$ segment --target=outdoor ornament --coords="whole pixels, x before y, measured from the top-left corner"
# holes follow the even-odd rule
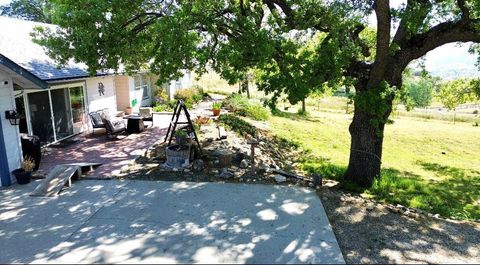
[[[101,82],[98,83],[98,88],[99,96],[104,96],[105,94],[104,95],[104,91],[105,93],[104,84]]]
[[[132,107],[134,107],[138,104],[138,100],[137,99],[133,99],[131,102]]]

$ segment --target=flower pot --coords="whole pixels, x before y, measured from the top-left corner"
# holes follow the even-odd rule
[[[29,170],[28,172],[23,170],[22,168],[18,169],[15,170],[11,172],[15,177],[17,181],[17,183],[23,185],[23,184],[27,184],[30,182],[31,178],[31,173]]]
[[[222,110],[219,109],[213,109],[213,116],[219,116],[220,115],[220,111]]]
[[[176,144],[181,146],[186,145],[190,143],[190,138],[188,137],[183,137],[175,136],[175,140]]]
[[[125,110],[125,115],[130,115],[132,112],[132,108],[130,107],[126,107]]]

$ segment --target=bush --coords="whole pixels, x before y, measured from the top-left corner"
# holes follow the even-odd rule
[[[268,120],[270,113],[267,109],[260,104],[258,103],[254,103],[249,105],[248,105],[245,110],[245,115],[243,116],[254,118],[252,119],[263,121]]]
[[[247,98],[239,94],[233,94],[226,98],[223,102],[222,106],[227,109],[228,109],[238,115],[251,118],[257,120],[268,120],[270,114],[269,110],[264,107],[261,103],[257,102],[252,102]]]
[[[234,115],[229,115],[223,114],[219,116],[218,121],[223,124],[227,126],[232,130],[238,133],[243,136],[250,135],[254,137],[256,137],[256,128],[247,122],[240,118]]]
[[[205,94],[202,88],[197,86],[191,88],[178,90],[173,97],[177,100],[183,100],[185,104],[188,108],[190,108],[196,103],[204,99]]]
[[[174,100],[171,101],[165,104],[157,104],[153,107],[153,111],[156,112],[160,112],[173,111],[176,104],[176,101]]]

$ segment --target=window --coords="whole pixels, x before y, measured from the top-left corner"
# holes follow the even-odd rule
[[[142,75],[138,75],[134,77],[135,90],[142,90],[143,92],[142,96],[144,100],[145,99],[149,99],[150,97],[151,84],[150,79],[148,76]]]

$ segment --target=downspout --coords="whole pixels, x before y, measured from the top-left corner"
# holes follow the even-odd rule
[[[10,186],[11,184],[10,172],[8,162],[5,144],[3,133],[2,124],[1,120],[0,122],[0,169],[1,185],[4,186]]]

